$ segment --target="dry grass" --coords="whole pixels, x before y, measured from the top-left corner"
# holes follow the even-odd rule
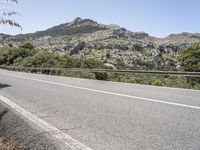
[[[14,144],[16,143],[11,142],[5,138],[4,137],[0,137],[0,150],[21,150]]]

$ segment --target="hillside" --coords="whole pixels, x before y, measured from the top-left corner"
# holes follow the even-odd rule
[[[161,38],[153,37],[148,34],[144,32],[133,32],[121,27],[117,25],[104,25],[90,19],[86,19],[76,18],[71,22],[59,25],[51,28],[44,31],[40,31],[35,33],[20,35],[12,36],[0,34],[0,46],[3,47],[4,46],[17,47],[23,42],[28,42],[32,44],[36,49],[46,49],[54,53],[72,55],[76,57],[85,58],[94,58],[100,61],[113,68],[117,67],[133,69],[147,69],[170,70],[177,70],[179,67],[179,63],[177,60],[179,53],[182,49],[187,47],[195,43],[199,43],[200,35],[199,33],[194,34],[192,33],[172,34],[165,38]]]

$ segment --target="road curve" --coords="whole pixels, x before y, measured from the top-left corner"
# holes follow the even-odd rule
[[[52,76],[15,72],[0,70],[0,83],[7,86],[0,89],[0,101],[5,98],[9,100],[36,118],[61,132],[72,139],[72,144],[79,144],[84,148],[101,150],[108,149],[112,150],[123,149],[127,150],[138,149],[148,149],[158,150],[162,149],[199,150],[200,146],[200,91],[196,90],[192,90],[168,88],[130,84],[91,80]],[[37,120],[34,124],[38,127]]]

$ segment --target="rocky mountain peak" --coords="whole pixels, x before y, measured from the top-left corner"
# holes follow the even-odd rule
[[[78,17],[74,19],[74,22],[78,22],[82,21],[82,18]]]
[[[72,22],[68,23],[67,22],[65,27],[79,27],[89,25],[96,26],[99,24],[95,21],[90,19],[83,19],[79,17],[75,18]]]

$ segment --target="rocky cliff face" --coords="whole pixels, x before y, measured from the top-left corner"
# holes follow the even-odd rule
[[[199,43],[200,39],[200,33],[192,34],[193,33],[172,34],[165,38],[159,38],[153,37],[143,32],[132,32],[124,28],[122,28],[116,25],[104,25],[89,19],[85,19],[77,18],[69,23],[59,25],[44,31],[40,31],[35,33],[13,36],[6,35],[0,34],[0,46],[13,46],[17,47],[23,42],[30,42],[35,48],[40,49],[48,49],[55,53],[73,55],[76,57],[80,57],[95,58],[103,62],[108,65],[116,65],[123,64],[126,68],[133,69],[151,69],[174,70],[179,67],[179,63],[177,60],[177,58],[181,49],[185,48],[195,43]]]

